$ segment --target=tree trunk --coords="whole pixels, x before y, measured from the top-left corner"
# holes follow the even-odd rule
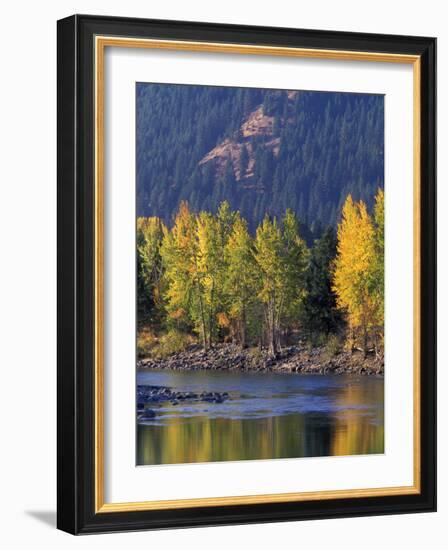
[[[209,320],[208,318],[209,324],[209,346],[211,349],[212,345],[213,325],[214,318],[213,320],[214,315],[213,314],[214,306],[213,301],[214,303],[214,282],[213,280],[212,285],[210,299],[209,316]]]
[[[206,322],[205,317],[204,310],[203,306],[202,297],[199,298],[201,317],[201,323],[202,333],[203,347],[204,351],[208,351],[207,334]]]
[[[364,358],[368,357],[367,356],[368,350],[368,333],[366,324],[364,324],[363,329],[363,340],[364,354]]]
[[[240,323],[240,343],[242,349],[246,348],[246,314],[245,307],[243,307],[242,316]]]
[[[377,335],[377,331],[376,326],[373,330],[373,343],[375,356],[377,359],[379,355],[378,352],[378,348]]]
[[[355,345],[354,330],[352,326],[350,326],[350,351],[352,355],[355,350]]]
[[[277,354],[277,348],[275,320],[275,305],[271,302],[268,307],[269,307],[268,314],[268,350],[269,356],[275,358]]]

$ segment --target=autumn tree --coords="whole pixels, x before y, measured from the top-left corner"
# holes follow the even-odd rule
[[[375,233],[374,238],[374,254],[369,276],[369,290],[373,300],[375,309],[375,319],[376,327],[374,330],[375,349],[378,353],[378,349],[384,336],[384,287],[384,214],[384,191],[379,188],[375,200],[373,219]]]
[[[338,226],[338,233],[337,256],[335,261],[334,282],[333,287],[337,295],[338,306],[347,312],[349,325],[353,335],[359,330],[362,338],[362,350],[367,354],[369,332],[376,322],[376,307],[371,291],[371,271],[375,256],[375,230],[373,222],[367,211],[367,207],[363,201],[355,202],[349,194],[342,209],[342,219]]]
[[[170,318],[177,321],[192,322],[196,331],[200,334],[204,349],[208,349],[209,345],[204,280],[199,261],[199,249],[197,239],[197,229],[196,218],[190,211],[187,202],[181,202],[178,213],[175,218],[173,228],[165,231],[161,249],[161,253],[165,268],[165,274],[167,282],[166,298],[168,311]]]
[[[224,251],[223,245],[226,241],[225,235],[223,237],[224,228],[220,227],[220,219],[207,212],[200,212],[196,220],[197,244],[198,248],[197,255],[197,266],[203,300],[206,329],[206,336],[207,346],[211,348],[217,329],[217,314],[224,309],[223,283],[225,270]]]
[[[225,256],[227,268],[225,282],[225,288],[228,299],[228,310],[230,319],[236,326],[236,338],[243,349],[247,344],[247,329],[253,315],[256,304],[259,278],[258,273],[258,267],[254,257],[254,249],[252,239],[248,231],[247,222],[238,215],[234,221],[233,228],[225,249]]]
[[[260,290],[258,295],[264,306],[265,311],[264,315],[269,355],[273,356],[277,355],[280,349],[280,330],[284,315],[294,311],[302,294],[303,272],[306,260],[306,247],[304,242],[300,239],[298,231],[298,222],[294,214],[291,211],[287,212],[283,221],[283,232],[278,225],[276,218],[271,220],[267,215],[256,231],[255,246],[255,258],[260,270]]]
[[[236,217],[236,213],[232,211],[228,202],[229,201],[223,201],[219,206],[216,216],[217,222],[217,228],[219,235],[220,240],[219,245],[223,253],[233,228],[233,224]]]
[[[263,221],[257,228],[255,242],[255,258],[259,267],[261,284],[258,296],[264,305],[264,317],[269,354],[274,357],[278,352],[278,340],[277,333],[278,327],[277,323],[280,316],[280,310],[282,303],[281,289],[282,267],[282,236],[275,217],[272,221],[267,214]]]
[[[277,324],[280,328],[284,320],[289,325],[297,321],[304,296],[304,278],[309,252],[305,242],[301,237],[299,233],[299,222],[296,215],[291,209],[287,209],[282,221],[283,262],[282,279],[282,306],[279,312],[284,318],[279,317]]]

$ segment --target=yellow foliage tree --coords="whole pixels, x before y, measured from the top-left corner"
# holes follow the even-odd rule
[[[377,322],[377,307],[370,291],[371,281],[371,268],[375,258],[375,228],[364,201],[354,202],[350,194],[346,200],[342,213],[342,219],[338,227],[338,234],[337,255],[335,260],[333,288],[336,293],[338,306],[347,312],[349,325],[352,336],[357,332],[361,334],[363,352],[367,353],[369,331]]]
[[[197,239],[197,225],[195,216],[190,211],[187,202],[181,202],[172,230],[165,230],[161,249],[161,253],[165,268],[165,275],[168,285],[166,294],[167,308],[169,314],[177,316],[182,311],[189,311],[197,331],[201,333],[204,349],[208,349],[207,327],[204,297],[204,286],[203,275],[199,263],[199,249]]]
[[[385,247],[384,234],[385,206],[384,201],[384,191],[379,188],[375,200],[374,214],[375,236],[375,259],[372,265],[371,276],[371,286],[377,309],[378,324],[381,325],[384,323],[384,251]]]
[[[206,323],[208,345],[212,346],[213,340],[216,330],[216,321],[220,308],[222,300],[222,281],[224,270],[223,248],[221,245],[221,237],[219,229],[219,220],[213,214],[206,212],[200,212],[196,219],[196,235],[198,246],[198,254],[197,261],[198,273],[200,277],[204,306],[204,315]]]

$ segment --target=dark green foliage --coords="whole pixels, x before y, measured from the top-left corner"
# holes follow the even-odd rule
[[[142,264],[142,260],[140,254],[137,253],[137,264],[136,268],[137,276],[137,316],[139,324],[149,323],[153,318],[151,314],[154,310],[154,306],[153,289],[147,278],[145,277],[145,273]]]
[[[163,236],[163,225],[158,218],[154,217],[145,219],[141,218],[137,218],[136,246],[137,298],[137,317],[139,325],[147,323],[159,323],[164,314],[162,305],[163,277],[162,259],[160,253],[160,248]]]
[[[252,234],[266,214],[280,217],[288,207],[295,212],[303,224],[313,228],[313,237],[319,236],[322,225],[336,225],[343,202],[349,193],[357,200],[363,199],[371,209],[376,188],[383,186],[384,170],[384,98],[378,95],[300,91],[291,94],[285,91],[244,88],[155,84],[138,83],[137,88],[137,216],[160,216],[166,224],[170,224],[181,200],[186,200],[194,211],[206,210],[215,213],[220,203],[226,199],[233,210],[239,210],[247,220]],[[235,167],[230,161],[221,173],[214,161],[200,163],[206,154],[227,138],[244,147],[243,153]],[[260,105],[264,114],[274,118],[270,130],[255,136],[243,136],[242,125]],[[252,160],[256,161],[252,171],[239,178],[233,169],[246,170]],[[275,152],[271,140],[279,140]]]
[[[304,329],[311,334],[315,334],[336,332],[342,321],[341,314],[336,308],[336,296],[332,289],[332,263],[336,255],[337,240],[333,228],[327,228],[320,239],[315,241],[315,245],[312,249],[308,265],[305,274],[305,296],[303,302],[301,318]]]

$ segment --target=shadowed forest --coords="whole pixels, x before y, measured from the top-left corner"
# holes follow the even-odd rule
[[[326,226],[336,227],[346,198],[350,194],[355,201],[363,200],[371,211],[378,187],[382,187],[384,179],[384,97],[379,95],[327,92],[138,83],[136,88],[137,174],[137,215],[144,217],[158,216],[170,227],[181,202],[186,201],[192,211],[216,213],[220,204],[225,201],[246,220],[252,235],[267,214],[280,220],[289,207],[300,220],[301,235],[310,246]]]

